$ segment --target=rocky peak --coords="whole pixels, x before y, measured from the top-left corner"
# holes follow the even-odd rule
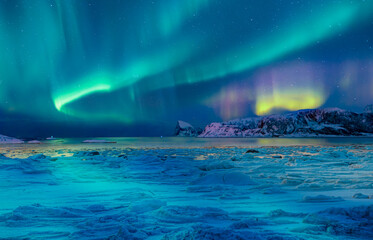
[[[177,136],[190,137],[198,136],[202,131],[202,129],[197,128],[197,129],[195,128],[190,124],[186,122],[179,120],[177,123],[175,131],[175,135]]]
[[[364,112],[367,113],[373,113],[373,104],[369,104],[371,105],[367,105],[364,109]]]

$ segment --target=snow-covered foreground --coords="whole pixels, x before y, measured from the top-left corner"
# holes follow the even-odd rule
[[[131,148],[118,145],[108,145],[46,146],[42,144],[1,147],[0,163],[0,239],[7,239],[373,239],[373,144],[281,146],[246,148],[241,147],[173,148]]]

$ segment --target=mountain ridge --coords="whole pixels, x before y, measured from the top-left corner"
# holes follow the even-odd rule
[[[358,113],[338,108],[326,108],[322,109],[306,109],[284,114],[276,114],[260,117],[255,117],[232,120],[224,122],[215,122],[207,125],[202,133],[197,137],[287,137],[314,137],[337,136],[373,136],[373,113],[370,112]]]

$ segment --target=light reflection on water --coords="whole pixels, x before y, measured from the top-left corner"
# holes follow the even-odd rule
[[[126,147],[141,148],[143,147],[178,148],[213,147],[239,147],[262,146],[280,146],[303,145],[333,145],[356,144],[373,144],[373,138],[365,137],[349,137],[343,138],[339,137],[331,138],[199,138],[177,137],[166,137],[162,138],[150,137],[134,137],[130,138],[124,137],[117,137],[115,138],[93,138],[99,140],[104,139],[110,141],[114,141],[117,143],[83,143],[81,142],[87,139],[79,138],[74,138],[64,139],[61,141],[47,141],[46,143],[54,145],[61,145],[70,144],[75,145],[94,146],[103,145],[106,147]]]

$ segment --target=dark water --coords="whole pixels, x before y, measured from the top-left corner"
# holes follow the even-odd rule
[[[86,145],[106,145],[107,147],[112,146],[125,146],[137,148],[146,147],[159,147],[163,148],[172,147],[182,148],[206,147],[227,147],[234,146],[238,147],[261,146],[281,146],[304,145],[334,145],[357,144],[373,144],[373,137],[347,137],[343,138],[339,137],[329,138],[199,138],[177,137],[115,137],[113,138],[90,138],[96,140],[106,140],[116,142],[114,143],[82,143],[87,138],[70,138],[46,141],[43,141],[43,143],[54,145],[77,145],[81,144]]]

